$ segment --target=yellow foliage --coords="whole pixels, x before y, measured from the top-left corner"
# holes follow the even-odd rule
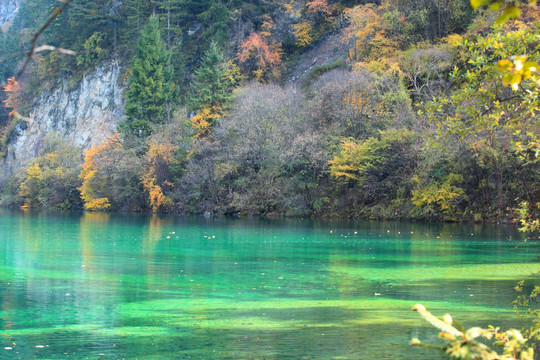
[[[312,31],[312,26],[306,21],[304,21],[293,25],[294,34],[296,38],[296,45],[303,47],[310,45],[313,40]]]
[[[447,215],[453,215],[456,200],[466,198],[464,190],[457,186],[453,185],[454,183],[462,181],[463,177],[461,175],[451,174],[445,178],[443,182],[433,182],[412,191],[412,203],[416,206],[420,208],[436,204],[441,212]]]
[[[116,135],[114,137],[107,139],[107,141],[100,145],[95,145],[84,152],[84,161],[82,165],[82,170],[79,176],[82,181],[82,185],[77,189],[80,191],[86,210],[101,210],[111,207],[108,198],[98,198],[90,185],[91,181],[95,176],[97,171],[95,165],[95,160],[101,153],[101,152],[114,146],[120,145],[119,141]]]
[[[354,89],[344,95],[342,99],[343,102],[350,105],[354,108],[357,113],[367,113],[380,115],[384,109],[384,102],[378,102],[376,103],[370,99],[370,95],[367,91],[357,90],[359,89]]]
[[[110,204],[108,198],[98,198],[94,199],[84,199],[85,201],[85,207],[87,210],[94,211],[105,210],[109,208]]]
[[[163,159],[165,162],[169,163],[173,157],[173,154],[176,148],[171,144],[167,142],[165,143],[155,144],[151,144],[147,153],[147,160],[152,164],[159,158]]]
[[[326,15],[330,15],[332,13],[332,9],[328,3],[327,0],[310,0],[306,5],[308,12],[314,13],[318,13]]]
[[[506,86],[511,85],[512,89],[516,92],[519,88],[521,81],[532,79],[536,79],[537,75],[540,71],[540,65],[531,61],[527,61],[528,56],[524,55],[525,56],[515,56],[511,59],[498,60],[498,68],[499,72],[504,73],[503,80],[503,85]]]
[[[167,142],[156,144],[157,143],[150,144],[146,157],[147,163],[145,166],[145,173],[141,179],[144,189],[148,193],[150,205],[153,211],[154,212],[171,207],[173,204],[172,200],[164,194],[164,189],[171,188],[175,185],[167,179],[161,179],[167,174],[168,168],[174,159],[175,146],[168,142]],[[161,180],[157,181],[159,177]]]
[[[263,22],[261,26],[261,30],[260,35],[264,38],[270,38],[275,27],[275,25],[271,17],[267,14],[266,14],[262,16]]]
[[[212,126],[220,117],[220,109],[215,108],[204,107],[200,112],[191,119],[193,129],[196,130],[195,137],[196,139],[206,137],[208,134]]]
[[[294,16],[299,17],[301,14],[293,0],[289,3],[286,3],[283,5],[286,13]]]
[[[25,208],[29,208],[33,207],[39,203],[39,199],[37,198],[39,193],[39,184],[42,173],[42,170],[37,162],[33,164],[26,169],[27,177],[24,182],[22,182],[19,188],[19,192],[22,198],[26,199],[23,206]]]
[[[441,40],[444,42],[445,42],[453,47],[456,47],[462,44],[463,42],[463,36],[462,36],[458,34],[451,34]]]
[[[41,169],[39,165],[40,164],[35,163],[27,168],[27,173],[28,177],[33,178],[39,178],[41,174]]]
[[[357,62],[352,65],[353,70],[360,72],[366,70],[371,72],[391,75],[400,77],[404,74],[398,62],[391,58],[382,57],[376,60],[371,61],[367,62]]]
[[[353,139],[347,139],[342,141],[341,146],[342,149],[340,153],[334,157],[334,159],[329,161],[331,176],[339,178],[339,177],[343,177],[355,180],[359,180],[359,175],[363,169],[362,159],[364,158],[365,147],[364,147]]]
[[[372,4],[366,5],[359,5],[350,9],[345,9],[345,15],[349,23],[345,30],[344,40],[349,43],[348,57],[350,61],[354,61],[376,60],[392,58],[401,44],[386,35],[384,28],[384,21],[379,14],[377,8]]]
[[[360,5],[353,8],[345,10],[345,15],[349,22],[349,26],[345,30],[345,40],[350,41],[349,58],[351,60],[359,60],[362,54],[371,40],[379,29],[381,25],[380,16],[375,11],[373,5]]]
[[[144,189],[149,193],[149,198],[151,207],[153,212],[157,212],[161,208],[172,207],[173,203],[171,199],[164,195],[161,186],[157,185],[155,176],[146,176],[141,179],[143,184]]]

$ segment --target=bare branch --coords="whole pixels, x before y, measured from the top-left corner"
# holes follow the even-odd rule
[[[53,51],[57,51],[66,54],[71,55],[75,55],[77,54],[75,51],[67,49],[57,47],[49,45],[42,45],[34,49],[34,53],[38,53],[38,52],[50,50]]]
[[[62,12],[71,2],[73,0],[65,0],[52,14],[49,18],[42,26],[33,36],[30,42],[31,47],[24,64],[20,71],[19,71],[15,77],[17,80],[23,74],[30,62],[33,56],[36,51],[36,44],[39,37],[49,26]]]

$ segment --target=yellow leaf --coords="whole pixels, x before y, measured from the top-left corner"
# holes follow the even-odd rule
[[[489,0],[471,0],[470,3],[471,7],[474,9],[485,6],[489,4]]]
[[[506,72],[510,70],[513,66],[513,64],[510,60],[506,59],[502,60],[499,60],[498,63],[497,67],[499,72]]]
[[[521,14],[521,10],[517,7],[513,5],[509,5],[504,9],[502,13],[496,21],[496,24],[500,24],[505,23],[510,19],[514,19],[519,17]]]

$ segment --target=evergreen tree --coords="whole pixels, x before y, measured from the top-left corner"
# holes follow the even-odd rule
[[[151,133],[151,123],[163,123],[172,97],[173,88],[172,78],[171,53],[167,50],[164,42],[161,38],[158,17],[153,15],[141,32],[138,43],[138,51],[132,67],[132,75],[127,95],[125,110],[127,121],[120,125],[120,130],[126,134],[130,135],[145,136]]]
[[[209,8],[197,16],[198,20],[205,24],[205,29],[201,36],[202,39],[212,39],[212,42],[216,42],[219,46],[223,46],[226,44],[227,38],[229,15],[230,17],[229,10],[222,2],[213,0],[210,4]],[[208,46],[208,40],[206,40],[204,45]]]
[[[211,42],[209,48],[204,57],[198,70],[195,71],[191,85],[192,93],[188,101],[189,106],[192,111],[199,112],[205,108],[209,108],[216,112],[222,113],[230,97],[232,82],[228,75],[228,70],[222,53],[218,47],[216,42]]]
[[[215,41],[212,41],[205,55],[199,68],[195,73],[191,85],[192,93],[188,101],[188,105],[192,111],[198,112],[196,116],[192,118],[192,126],[196,131],[195,138],[205,137],[215,123],[223,114],[230,98],[232,87],[234,83],[230,72],[227,66],[224,62],[224,58]]]

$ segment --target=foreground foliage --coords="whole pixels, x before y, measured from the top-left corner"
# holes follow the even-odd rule
[[[418,347],[427,347],[439,350],[445,353],[449,358],[457,360],[505,360],[507,359],[534,360],[534,333],[528,338],[524,337],[519,330],[513,329],[502,331],[498,328],[491,327],[487,329],[476,327],[465,330],[462,325],[447,314],[441,320],[430,313],[423,305],[418,304],[413,307],[413,310],[418,312],[426,321],[441,331],[438,337],[442,339],[446,342],[441,346],[423,344],[419,339],[413,338],[410,345]],[[491,347],[482,342],[481,339],[494,341],[494,345],[503,349],[499,353]]]

